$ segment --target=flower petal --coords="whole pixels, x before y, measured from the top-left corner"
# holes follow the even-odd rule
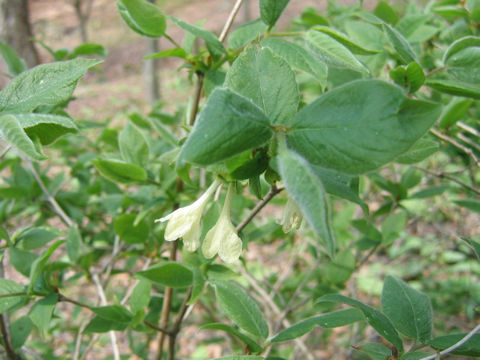
[[[202,252],[205,258],[209,259],[214,257],[218,252],[219,248],[220,248],[221,240],[220,236],[217,235],[217,233],[218,221],[217,224],[212,228],[208,231],[203,242],[202,247]]]
[[[193,252],[197,250],[198,249],[200,245],[200,241],[201,229],[200,222],[195,222],[197,223],[194,223],[189,231],[183,235],[183,239],[184,247],[187,251]]]
[[[242,241],[236,233],[232,225],[232,230],[228,236],[224,238],[221,244],[219,251],[219,255],[222,260],[227,263],[232,263],[238,260],[242,252]]]

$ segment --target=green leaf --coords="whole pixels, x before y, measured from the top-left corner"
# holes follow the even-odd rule
[[[323,243],[327,252],[330,256],[334,255],[336,248],[336,241],[331,222],[331,209],[322,183],[319,177],[317,177],[305,159],[294,152],[286,148],[281,148],[278,159],[279,172],[288,192],[289,195],[301,209],[305,217]]]
[[[19,123],[15,115],[4,115],[0,117],[0,137],[4,139],[8,143],[22,153],[30,158],[34,160],[43,160],[47,158],[37,147],[34,143],[28,136],[24,130]]]
[[[46,227],[35,227],[33,228],[28,228],[21,231],[15,239],[16,243],[21,244],[21,247],[25,250],[32,250],[37,249],[43,246],[54,239],[59,236],[59,234]]]
[[[225,86],[231,89],[241,95],[253,101],[267,116],[272,124],[288,124],[296,114],[299,102],[299,94],[294,72],[286,62],[280,56],[275,56],[271,50],[267,48],[260,48],[256,46],[249,48],[240,55],[226,74]]]
[[[314,30],[322,32],[328,35],[340,43],[348,49],[354,54],[363,55],[370,55],[377,54],[381,51],[377,50],[374,50],[366,48],[353,41],[348,38],[343,34],[329,27],[323,26],[315,26]]]
[[[468,36],[457,40],[449,46],[445,53],[443,60],[444,63],[447,68],[447,72],[458,80],[473,84],[477,84],[480,83],[480,37]]]
[[[214,59],[215,60],[219,59],[226,51],[224,46],[219,40],[213,33],[209,31],[187,23],[181,20],[171,16],[167,17],[174,22],[178,26],[191,34],[204,40],[208,50]]]
[[[102,62],[101,60],[81,59],[76,59],[67,61],[40,65],[30,70],[23,72],[9,83],[0,93],[0,111],[11,113],[27,113],[32,111],[41,106],[55,106],[65,102],[70,99],[74,89],[79,79],[86,73],[88,69]]]
[[[265,24],[267,24],[271,28],[273,27],[286,7],[290,0],[260,0],[260,12],[261,18]]]
[[[435,186],[424,189],[417,192],[409,196],[409,199],[420,199],[432,197],[440,195],[446,191],[447,190],[451,189],[451,187],[446,185],[443,185],[439,186]]]
[[[271,342],[281,342],[295,339],[304,335],[313,330],[317,326],[325,328],[333,328],[351,324],[355,322],[365,320],[362,312],[356,309],[346,309],[320,315],[307,319],[301,321],[282,331],[270,339]]]
[[[354,180],[355,182],[357,178],[343,174],[314,165],[310,164],[310,166],[314,172],[321,180],[324,186],[327,193],[343,198],[360,205],[365,213],[368,213],[368,207],[361,199],[358,194],[358,192],[351,185]]]
[[[104,57],[108,56],[107,55],[107,51],[105,47],[99,44],[93,43],[84,43],[74,48],[73,50],[68,57],[68,59],[73,59],[79,56],[89,56],[96,55]]]
[[[18,75],[27,69],[27,67],[23,59],[21,59],[17,53],[8,45],[0,40],[0,52],[10,73],[13,75]]]
[[[246,45],[257,38],[267,30],[267,26],[263,23],[261,19],[259,19],[249,22],[240,26],[233,31],[228,38],[228,43],[231,48],[236,50]]]
[[[150,301],[151,295],[151,283],[149,280],[141,279],[135,287],[129,300],[130,309],[133,314],[135,314],[139,311],[148,307]]]
[[[306,35],[306,40],[309,47],[313,53],[317,55],[320,59],[328,65],[340,68],[345,68],[368,74],[369,72],[368,68],[354,56],[350,50],[333,38],[322,32],[314,30],[309,30]]]
[[[480,334],[476,334],[464,344],[450,354],[456,355],[473,356],[475,357],[480,356]],[[464,333],[462,334],[455,334],[438,337],[434,338],[428,342],[431,347],[438,350],[444,350],[452,346],[457,343],[468,334]]]
[[[470,107],[474,100],[468,99],[459,98],[453,97],[449,104],[445,107],[439,120],[439,124],[443,129],[447,129],[453,125],[463,117],[467,114]]]
[[[286,134],[289,146],[311,163],[347,174],[357,175],[377,168],[391,161],[409,149],[428,129],[436,120],[440,112],[438,104],[406,98],[399,87],[379,80],[359,80],[347,84],[330,91],[302,109],[297,115],[293,122],[291,131]]]
[[[119,305],[107,305],[109,306],[98,307],[94,307],[90,310],[100,317],[107,320],[123,323],[130,323],[133,318],[133,314],[127,309],[123,306]]]
[[[116,331],[121,331],[125,330],[128,326],[130,322],[120,322],[103,318],[100,316],[96,316],[91,320],[83,332],[87,334],[90,333],[105,333],[113,330]]]
[[[188,303],[190,305],[195,304],[196,302],[202,294],[205,286],[205,278],[201,269],[197,267],[196,266],[193,270],[192,286],[193,286],[192,290],[192,294],[190,299]]]
[[[23,302],[26,297],[25,295],[14,295],[17,294],[25,294],[25,287],[11,280],[5,279],[0,279],[0,313],[3,313]],[[9,294],[13,295],[4,297],[4,295],[7,295]]]
[[[33,329],[33,323],[28,316],[22,316],[16,320],[11,324],[10,331],[12,346],[15,350],[21,348],[24,344]]]
[[[421,360],[425,358],[426,357],[431,356],[431,353],[426,352],[416,351],[417,352],[412,352],[404,354],[400,359],[405,360]]]
[[[397,24],[398,18],[395,11],[387,2],[383,1],[379,1],[374,10],[374,14],[379,18],[386,22],[391,24],[393,25]]]
[[[39,257],[36,254],[13,247],[8,249],[9,253],[9,260],[12,266],[19,272],[24,276],[28,277],[30,273],[32,263]]]
[[[465,36],[455,41],[449,46],[445,52],[443,59],[443,64],[447,65],[451,57],[462,51],[471,47],[475,48],[476,47],[480,47],[480,37],[476,36]]]
[[[124,129],[120,132],[119,137],[119,145],[120,151],[124,160],[128,163],[135,164],[145,168],[147,166],[150,151],[149,146],[144,136],[137,127],[128,121]]]
[[[235,356],[229,356],[220,358],[216,358],[212,360],[264,360],[264,358],[259,356],[249,355],[239,355]]]
[[[216,280],[212,285],[214,286],[217,299],[220,307],[230,320],[231,320],[242,329],[253,335],[261,337],[265,339],[268,335],[268,326],[256,302],[248,295],[236,284],[228,281]]]
[[[460,206],[468,209],[474,212],[479,213],[480,213],[480,201],[473,199],[466,199],[464,200],[458,200],[454,201],[456,204]]]
[[[337,294],[328,294],[320,298],[318,302],[328,302],[343,303],[358,309],[363,313],[369,325],[373,327],[379,334],[397,348],[400,353],[403,353],[403,343],[391,321],[381,312],[359,301]]]
[[[391,44],[393,49],[400,59],[404,64],[408,64],[412,62],[419,62],[415,53],[412,47],[408,41],[399,31],[389,25],[384,23],[382,25],[385,32]]]
[[[58,293],[52,293],[50,294],[34,303],[34,304],[30,310],[28,315],[32,321],[35,326],[37,327],[44,338],[46,337],[47,333],[53,313],[53,312],[58,301]]]
[[[480,99],[480,87],[474,85],[453,80],[432,79],[426,81],[426,85],[438,91],[449,94],[463,97],[467,97],[475,99]]]
[[[230,90],[218,88],[214,90],[201,112],[191,133],[184,144],[180,156],[181,160],[202,165],[208,165],[228,158],[242,152],[262,145],[271,138],[273,132],[269,126],[269,120],[260,108],[244,97]]]
[[[405,153],[396,158],[395,161],[402,164],[413,164],[421,161],[427,158],[434,153],[438,151],[440,147],[438,142],[428,139],[420,139]]]
[[[249,350],[254,353],[258,353],[262,351],[262,347],[257,344],[254,340],[232,327],[224,324],[218,323],[213,323],[211,324],[207,324],[200,327],[199,330],[221,330],[233,335],[246,344]]]
[[[146,243],[148,239],[149,233],[149,227],[145,219],[142,220],[136,224],[136,219],[137,215],[133,213],[128,214],[123,214],[118,217],[114,220],[114,227],[115,233],[119,236],[121,240],[129,244],[135,244]]]
[[[187,55],[186,51],[182,48],[172,48],[174,49],[169,49],[152,54],[145,57],[144,56],[144,60],[152,59],[157,58],[173,57],[177,57],[182,59],[186,59]]]
[[[376,360],[384,360],[389,358],[392,354],[392,350],[386,346],[382,344],[376,343],[367,343],[360,346],[356,346],[355,349],[368,355],[371,359]]]
[[[31,267],[30,276],[29,275],[30,282],[28,286],[28,293],[31,293],[34,287],[37,280],[43,271],[49,259],[55,250],[66,241],[60,240],[54,243],[39,257],[35,260]]]
[[[462,238],[463,242],[464,241],[473,249],[478,260],[480,260],[480,243],[471,239],[467,238]]]
[[[67,133],[75,133],[78,129],[75,123],[68,117],[64,116],[45,114],[15,114],[14,116],[17,120],[19,124],[25,131],[28,136],[32,139],[39,138],[41,145],[47,145],[52,143],[61,136]]]
[[[156,38],[164,35],[166,28],[166,19],[165,17],[158,7],[143,0],[120,0],[117,4],[121,15],[124,20],[131,29],[143,35]]]
[[[424,294],[414,289],[401,280],[391,276],[387,276],[383,286],[382,297],[382,307],[384,312],[392,322],[397,330],[407,336],[415,339],[422,343],[431,339],[432,333],[432,308],[429,298]]]
[[[66,246],[67,254],[70,260],[75,263],[78,258],[82,255],[82,237],[79,230],[77,226],[69,226],[69,229],[66,240]]]
[[[384,47],[387,42],[386,36],[382,30],[378,27],[367,22],[361,21],[352,21],[350,20],[345,22],[345,30],[351,39],[363,47],[379,51],[383,51]]]
[[[192,285],[193,279],[193,272],[189,268],[182,264],[177,262],[164,262],[148,269],[143,271],[137,272],[137,275],[159,284],[170,287],[175,288],[184,288],[188,287]]]
[[[261,45],[270,48],[274,53],[282,58],[293,68],[309,73],[321,84],[323,88],[326,86],[327,78],[327,67],[323,62],[319,62],[313,55],[313,54],[300,45],[278,38],[269,37],[262,40]]]
[[[147,177],[146,171],[141,167],[137,165],[128,163],[122,161],[116,160],[110,160],[99,158],[92,161],[96,168],[99,170],[100,174],[112,181],[122,183],[127,183],[139,181],[145,181]]]

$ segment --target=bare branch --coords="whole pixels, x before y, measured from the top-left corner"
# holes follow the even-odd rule
[[[237,0],[231,12],[230,13],[219,38],[220,43],[221,42],[225,42],[224,41],[228,32],[231,27],[236,16],[243,2],[243,0]]]
[[[246,219],[243,220],[236,228],[237,232],[241,232],[248,224],[257,214],[265,205],[267,205],[270,200],[284,189],[283,187],[281,188],[277,188],[276,186],[272,186],[270,190],[262,201],[258,203],[255,207],[249,214]]]
[[[49,192],[41,178],[32,163],[29,159],[25,159],[35,179],[40,187],[42,191],[53,208],[54,212],[58,215],[65,224],[70,227],[75,225],[75,223],[63,210],[55,199]]]
[[[480,160],[471,149],[461,144],[447,135],[443,134],[438,131],[434,129],[430,129],[430,132],[439,138],[449,143],[457,148],[461,150],[471,157],[477,166],[480,167]]]

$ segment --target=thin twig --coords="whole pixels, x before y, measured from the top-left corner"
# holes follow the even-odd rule
[[[465,142],[479,151],[480,151],[480,145],[477,143],[476,143],[462,133],[460,133],[456,135],[458,138],[464,142]]]
[[[244,269],[240,268],[242,274],[248,281],[252,286],[255,291],[260,295],[262,301],[266,303],[264,304],[271,309],[277,316],[281,316],[282,312],[275,302],[270,298],[263,288],[258,285],[256,279],[252,276]],[[306,345],[301,339],[297,338],[295,341],[300,349],[304,353],[308,360],[314,360],[313,356]],[[287,319],[283,319],[282,322],[283,326],[287,328],[291,326],[291,323]]]
[[[107,300],[101,282],[97,273],[93,273],[92,276],[92,280],[96,286],[97,290],[102,306],[106,306],[107,304]],[[120,360],[120,353],[118,347],[115,331],[110,331],[109,334],[112,346],[114,360]]]
[[[279,188],[275,186],[272,186],[270,190],[262,201],[258,203],[245,219],[236,227],[236,232],[241,232],[263,207],[267,205],[270,200],[284,189],[283,187]]]
[[[480,196],[480,190],[479,190],[449,174],[442,172],[436,172],[414,165],[413,166],[413,167],[435,177],[448,179],[462,186]]]
[[[441,357],[441,356],[446,355],[453,352],[454,351],[470,340],[476,333],[480,331],[480,325],[478,325],[464,337],[459,341],[453,345],[437,354],[425,357],[419,360],[434,360]]]
[[[4,312],[5,313],[0,314],[0,331],[3,342],[4,348],[7,354],[7,360],[22,360],[22,357],[16,353],[11,341],[10,330],[10,324],[9,320],[8,313]],[[4,266],[3,262],[4,258],[3,256],[0,260],[0,277],[4,279]]]
[[[189,125],[192,126],[194,125],[195,121],[199,108],[199,104],[201,99],[204,80],[204,75],[201,71],[196,73],[197,77],[197,80],[195,86],[195,91],[193,105],[192,109],[190,113],[189,121]]]
[[[165,291],[159,327],[163,328],[167,328],[171,309],[171,305],[173,293],[173,289],[170,287],[166,287]],[[164,344],[166,333],[160,332],[158,341],[157,360],[161,360],[162,359]],[[170,261],[176,261],[177,245],[177,241],[172,242],[172,247],[171,252],[169,258]],[[174,206],[178,208],[178,205]]]
[[[480,132],[474,128],[473,128],[466,124],[460,121],[458,121],[457,124],[459,127],[475,136],[479,137],[480,139]]]
[[[175,347],[177,335],[179,334],[184,317],[186,312],[188,308],[188,303],[191,297],[192,291],[192,287],[189,287],[186,294],[178,314],[172,330],[169,336],[169,347],[168,351],[167,360],[175,360]]]
[[[228,32],[231,27],[236,16],[243,2],[243,0],[237,0],[232,10],[229,15],[227,20],[219,37],[219,41],[222,42],[224,41]]]
[[[446,135],[441,133],[438,131],[434,129],[430,129],[430,132],[434,135],[443,140],[447,142],[466,153],[468,155],[473,159],[476,165],[480,167],[480,160],[471,149],[457,142],[457,141]]]
[[[36,180],[42,191],[53,208],[55,212],[62,220],[66,225],[70,227],[75,225],[75,223],[63,210],[55,199],[49,192],[43,181],[30,160],[27,159],[26,161],[33,175]]]

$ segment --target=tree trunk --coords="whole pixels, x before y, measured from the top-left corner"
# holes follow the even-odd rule
[[[0,0],[0,39],[9,45],[18,53],[20,57],[24,59],[29,68],[39,64],[39,56],[33,42],[30,40],[33,36],[29,20],[28,0]]]

